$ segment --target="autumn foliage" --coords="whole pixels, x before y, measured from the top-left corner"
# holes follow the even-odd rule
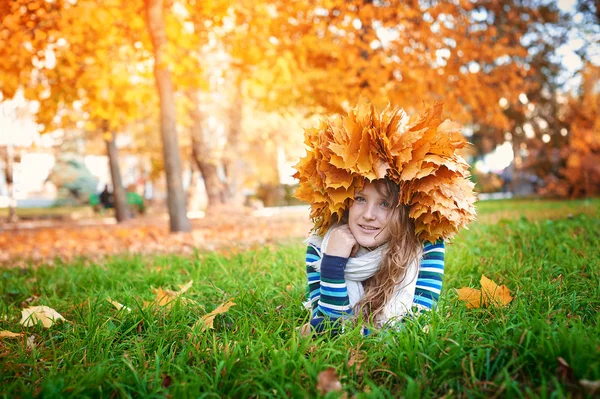
[[[389,178],[400,186],[400,203],[410,207],[409,217],[414,220],[417,234],[421,239],[433,242],[439,239],[448,239],[475,218],[473,183],[469,181],[468,163],[456,152],[468,144],[460,132],[461,126],[447,119],[442,121],[442,103],[429,108],[423,114],[408,116],[404,110],[389,106],[380,113],[366,101],[362,101],[344,117],[334,117],[322,122],[319,127],[306,130],[305,143],[308,147],[307,154],[296,166],[298,172],[294,175],[301,181],[295,196],[311,204],[311,217],[315,223],[315,229],[320,235],[342,218],[344,212],[353,201],[355,191],[360,190],[365,178],[371,181],[378,179]]]
[[[547,177],[547,186],[543,188],[543,193],[572,198],[600,195],[600,94],[598,87],[600,80],[600,67],[588,65],[583,75],[583,88],[581,97],[571,97],[566,105],[564,120],[569,127],[569,137],[567,145],[561,148],[559,152],[562,164],[557,174],[553,174]]]

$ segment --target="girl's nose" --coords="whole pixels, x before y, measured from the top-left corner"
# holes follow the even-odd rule
[[[373,205],[368,203],[363,214],[363,218],[369,220],[374,220],[375,218],[375,210]]]

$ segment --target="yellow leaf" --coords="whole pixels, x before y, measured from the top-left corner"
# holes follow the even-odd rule
[[[467,287],[461,288],[456,290],[458,294],[458,299],[466,302],[466,306],[470,309],[475,308],[481,308],[481,292],[480,290]]]
[[[179,285],[180,291],[175,291],[166,289],[166,290],[160,287],[152,290],[156,294],[155,303],[160,306],[166,306],[170,304],[184,293],[190,289],[193,283],[193,280],[191,280],[185,284]]]
[[[200,319],[196,322],[193,328],[200,326],[202,327],[202,331],[206,329],[210,329],[214,328],[213,325],[215,317],[220,314],[225,313],[229,310],[229,308],[235,305],[235,301],[234,303],[232,298],[226,302],[220,305],[213,311],[205,315]]]
[[[483,290],[480,290],[468,287],[464,287],[456,290],[458,294],[458,299],[466,302],[467,308],[471,309],[490,305],[495,306],[505,306],[512,301],[509,290],[505,285],[499,286],[483,274],[480,281]]]
[[[128,307],[113,300],[109,298],[107,298],[105,299],[119,310],[123,310],[124,309],[128,311],[129,312],[131,312],[131,309]]]
[[[61,320],[65,320],[63,316],[50,307],[44,306],[34,306],[22,310],[22,317],[20,321],[20,324],[26,327],[30,327],[36,325],[38,321],[41,321],[44,327],[47,328],[51,327],[56,321]]]
[[[6,330],[2,330],[1,332],[0,330],[0,338],[15,338],[23,336],[23,333],[14,333]]]
[[[487,276],[482,275],[480,282],[486,303],[489,301],[497,306],[505,306],[512,301],[513,298],[510,296],[510,292],[505,285],[499,286],[493,281],[486,277]]]
[[[177,298],[177,295],[175,291],[169,290],[164,290],[160,287],[156,289],[153,289],[153,291],[156,295],[155,302],[160,306],[165,306],[167,305]]]
[[[145,300],[141,303],[143,304],[143,308],[145,309],[150,307],[154,305],[156,303],[151,301],[145,301]]]
[[[189,290],[192,286],[193,284],[193,280],[191,280],[185,284],[179,285],[178,285],[180,289],[179,294],[179,295],[184,293]]]

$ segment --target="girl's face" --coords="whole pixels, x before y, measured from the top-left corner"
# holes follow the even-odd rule
[[[374,248],[383,244],[388,241],[391,235],[389,224],[392,213],[392,204],[389,198],[379,193],[375,184],[367,181],[364,185],[362,191],[355,193],[354,200],[349,209],[348,220],[348,224],[351,231],[359,245],[368,248]]]

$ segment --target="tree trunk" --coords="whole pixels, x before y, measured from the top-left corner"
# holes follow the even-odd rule
[[[218,176],[217,171],[217,166],[215,162],[211,161],[205,141],[202,124],[203,120],[202,114],[198,107],[197,96],[187,93],[194,105],[190,113],[192,121],[191,133],[192,145],[192,157],[203,177],[208,201],[208,208],[214,208],[227,203],[227,192],[225,186]]]
[[[242,132],[243,102],[242,81],[239,73],[236,73],[234,80],[235,89],[232,104],[229,110],[229,130],[225,155],[223,162],[227,179],[227,186],[228,202],[235,206],[239,206],[243,205],[244,201],[242,190],[244,165],[239,156],[240,152],[240,140]]]
[[[110,134],[110,140],[106,140],[107,153],[109,161],[109,168],[110,170],[113,188],[113,193],[115,214],[117,222],[122,222],[128,219],[127,199],[126,192],[123,186],[121,174],[118,159],[118,151],[115,142],[115,135],[109,132],[104,132]]]
[[[176,126],[176,113],[173,84],[167,61],[164,56],[166,51],[167,39],[163,14],[163,0],[145,0],[145,6],[147,17],[147,24],[154,50],[154,73],[160,101],[161,132],[165,173],[167,186],[167,198],[170,221],[170,232],[191,231],[191,225],[187,216],[186,199],[182,181],[182,173]]]

